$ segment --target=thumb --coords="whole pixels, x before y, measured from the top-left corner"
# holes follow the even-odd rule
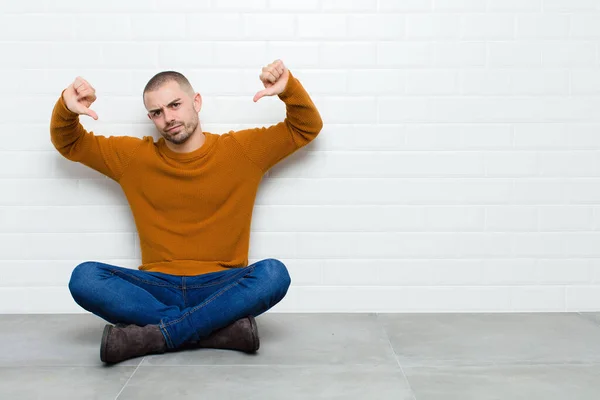
[[[98,120],[98,116],[97,116],[96,112],[88,108],[84,108],[84,110],[83,114],[87,115],[91,117],[95,120]]]
[[[254,102],[256,102],[261,98],[264,96],[269,96],[273,94],[274,93],[272,89],[268,88],[267,88],[256,93],[253,99]]]

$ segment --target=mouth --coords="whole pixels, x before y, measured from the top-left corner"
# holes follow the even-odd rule
[[[177,125],[175,126],[170,128],[165,131],[168,132],[169,132],[182,126],[183,125]]]

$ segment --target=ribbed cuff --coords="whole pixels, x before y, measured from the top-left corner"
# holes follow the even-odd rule
[[[288,98],[293,95],[299,83],[296,78],[292,75],[291,71],[288,70],[289,74],[288,82],[287,82],[285,87],[282,93],[281,93],[277,96],[282,100]]]
[[[56,110],[58,115],[65,120],[71,120],[75,119],[80,115],[68,109],[64,100],[63,96],[65,89],[61,94],[56,104]]]

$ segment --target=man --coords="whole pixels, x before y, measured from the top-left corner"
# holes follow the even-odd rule
[[[285,296],[291,282],[285,264],[271,257],[248,266],[248,254],[251,218],[257,189],[264,173],[281,160],[313,140],[323,127],[321,117],[305,89],[279,59],[262,69],[260,78],[265,88],[254,96],[255,102],[264,96],[277,95],[286,105],[285,121],[269,127],[233,131],[220,135],[202,131],[199,119],[202,99],[183,75],[173,71],[160,72],[151,79],[144,90],[143,99],[150,118],[161,135],[156,143],[152,137],[100,136],[85,130],[79,122],[79,115],[98,116],[90,107],[96,99],[95,90],[87,81],[79,77],[63,91],[53,110],[50,129],[52,145],[67,159],[81,163],[100,172],[119,183],[129,203],[139,235],[142,263],[136,270],[93,261],[83,262],[74,269],[69,284],[72,296],[80,306],[111,323],[105,326],[100,349],[101,361],[115,363],[134,357],[193,347],[231,349],[252,353],[258,351],[259,343],[255,317],[271,308]]]

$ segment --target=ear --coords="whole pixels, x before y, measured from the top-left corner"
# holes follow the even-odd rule
[[[150,113],[147,113],[148,118],[151,120],[152,120]]]
[[[195,111],[198,113],[200,112],[202,105],[202,98],[200,94],[201,93],[196,93],[193,99],[194,107]]]

